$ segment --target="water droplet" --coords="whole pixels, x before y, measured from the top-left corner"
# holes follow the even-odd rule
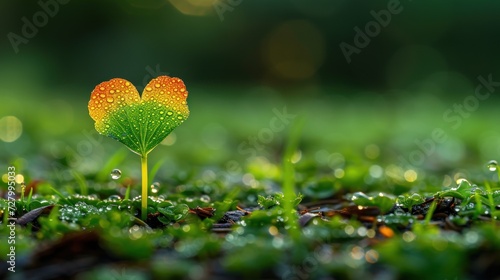
[[[115,100],[111,97],[108,97],[107,100],[107,102],[111,103]]]
[[[100,94],[100,97],[103,98],[107,95],[104,94]]]
[[[151,192],[155,194],[158,193],[160,187],[160,183],[158,182],[154,182],[151,186]]]
[[[152,92],[152,88],[150,87],[146,87],[146,91],[150,92],[151,90]]]
[[[493,171],[491,172],[497,171],[498,165],[497,161],[496,160],[492,160],[488,162],[487,166],[489,171]]]
[[[111,174],[110,174],[112,178],[113,179],[115,180],[120,178],[122,173],[121,174],[121,170],[117,169],[113,169],[111,172]]]
[[[170,117],[173,113],[170,111],[166,113],[169,115]]]
[[[108,197],[108,200],[111,201],[120,201],[121,199],[121,197],[117,195],[112,195]]]
[[[156,83],[155,86],[157,88],[159,88],[161,85],[158,83]]]
[[[410,197],[410,199],[417,201],[419,201],[423,200],[423,199],[421,195],[417,193],[413,193]]]
[[[394,214],[399,216],[404,215],[405,215],[405,211],[401,209],[395,209]]]
[[[200,201],[205,203],[209,203],[211,199],[210,198],[208,195],[203,195],[200,197]]]
[[[103,91],[106,89],[104,87],[100,87],[100,90]]]
[[[130,82],[126,82],[125,84],[126,86],[130,86]]]
[[[115,90],[110,90],[109,92],[110,94],[114,94],[115,92]]]
[[[185,92],[185,88],[181,88],[180,91],[181,92]]]

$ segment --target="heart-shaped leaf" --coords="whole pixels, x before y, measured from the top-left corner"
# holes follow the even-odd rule
[[[189,111],[186,100],[188,93],[182,79],[165,76],[160,76],[151,80],[144,90],[141,97],[136,88],[127,80],[117,78],[98,84],[92,92],[88,107],[90,116],[95,120],[95,128],[99,133],[117,140],[139,155],[145,156],[189,116]]]

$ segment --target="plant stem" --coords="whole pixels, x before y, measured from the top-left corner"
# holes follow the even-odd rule
[[[147,161],[147,154],[141,156],[141,162],[142,182],[142,197],[141,212],[142,220],[146,222],[147,216],[147,208],[148,188],[148,182]]]

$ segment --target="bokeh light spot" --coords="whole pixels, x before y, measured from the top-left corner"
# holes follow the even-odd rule
[[[1,140],[5,142],[13,142],[15,141],[21,136],[22,132],[22,123],[19,119],[14,116],[6,116],[0,119],[0,140]]]
[[[24,183],[25,179],[24,180],[24,175],[20,174],[16,174],[15,178],[15,182],[18,184],[20,184]]]
[[[406,171],[405,170],[404,177],[407,182],[413,182],[417,180],[417,172],[411,169]]]
[[[379,258],[379,253],[376,251],[372,249],[371,249],[367,251],[365,255],[365,258],[368,263],[372,263],[372,264],[377,262]]]

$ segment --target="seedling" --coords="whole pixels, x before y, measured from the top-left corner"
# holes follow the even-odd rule
[[[129,81],[119,78],[115,78],[97,85],[92,92],[88,107],[90,115],[95,122],[95,128],[101,134],[112,138],[124,144],[133,152],[141,156],[142,192],[141,211],[143,221],[147,218],[148,179],[147,164],[147,155],[190,115],[186,100],[188,95],[185,85],[181,79],[167,76],[159,76],[149,82],[140,96],[136,88]]]

